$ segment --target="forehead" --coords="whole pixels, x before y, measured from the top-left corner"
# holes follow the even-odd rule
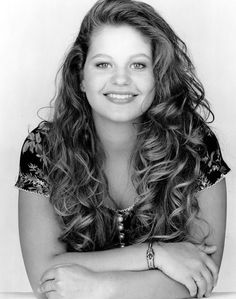
[[[89,55],[95,55],[98,53],[102,53],[107,54],[112,56],[120,54],[134,55],[141,52],[147,55],[151,56],[151,44],[149,39],[136,29],[128,25],[105,25],[96,29],[92,34],[90,42]]]

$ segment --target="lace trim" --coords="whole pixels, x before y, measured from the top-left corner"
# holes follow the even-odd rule
[[[111,207],[105,205],[106,208],[113,211],[113,212],[120,213],[130,212],[134,207],[136,205],[136,201],[133,205],[128,207],[124,209],[115,209]]]
[[[51,197],[49,196],[51,195],[46,194],[42,194],[42,193],[35,191],[37,190],[33,191],[25,189],[22,188],[17,186],[18,185],[14,185],[14,187],[18,189],[19,190],[20,190],[30,193],[41,195],[47,198]]]
[[[204,187],[196,192],[197,193],[198,193],[205,190],[210,188],[218,183],[224,179],[225,179],[227,174],[221,174],[221,177],[218,179],[217,179],[215,183],[211,184],[211,183],[207,186]]]
[[[118,213],[125,213],[130,211],[133,210],[133,209],[141,199],[142,198],[138,198],[132,205],[124,209],[116,209],[105,205],[106,209],[107,207],[108,209]]]

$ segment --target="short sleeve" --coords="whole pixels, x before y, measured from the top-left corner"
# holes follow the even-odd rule
[[[48,164],[48,159],[46,153],[46,146],[47,142],[48,128],[45,122],[41,122],[38,127],[31,131],[25,140],[22,147],[20,157],[20,162],[19,173],[17,181],[15,185],[18,189],[20,189],[31,192],[41,194],[45,196],[49,196],[50,190],[48,182],[47,174]]]
[[[230,169],[224,160],[222,156],[221,150],[217,139],[214,133],[209,129],[205,135],[203,139],[203,144],[204,142],[205,149],[200,155],[200,175],[198,180],[198,184],[197,191],[200,191],[215,184],[219,181],[224,178],[226,174],[230,171]]]

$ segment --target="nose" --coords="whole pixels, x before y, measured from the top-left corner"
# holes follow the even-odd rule
[[[129,85],[131,81],[131,79],[127,71],[128,70],[123,69],[121,70],[116,70],[116,71],[113,75],[111,79],[112,83],[116,85],[122,86],[123,85]]]

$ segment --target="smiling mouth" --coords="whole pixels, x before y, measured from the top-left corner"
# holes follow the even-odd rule
[[[104,94],[109,101],[116,104],[125,104],[129,103],[133,101],[137,95],[129,93],[125,94],[126,93],[107,93],[105,94]]]
[[[135,96],[134,94],[122,94],[108,93],[109,94],[104,94],[107,96],[111,98],[123,100],[121,99],[127,99],[131,98]]]

